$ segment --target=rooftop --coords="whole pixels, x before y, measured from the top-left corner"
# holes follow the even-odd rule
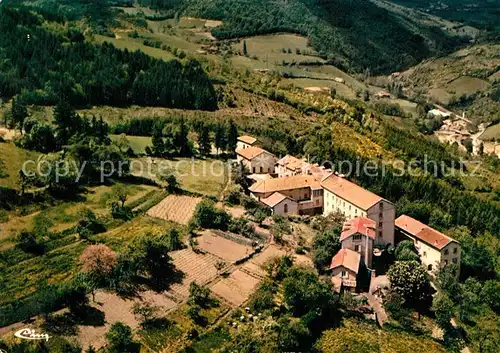
[[[395,220],[395,225],[406,232],[424,242],[440,250],[453,241],[457,243],[457,241],[434,229],[418,221],[413,218],[406,215],[402,215]]]
[[[257,139],[251,136],[245,135],[238,137],[238,141],[244,142],[244,143],[252,145],[256,142],[257,142]]]
[[[375,221],[364,217],[358,217],[345,221],[343,227],[342,232],[340,237],[340,241],[344,240],[355,234],[368,235],[371,239],[375,239],[375,231],[376,225]]]
[[[266,198],[260,200],[262,202],[270,207],[274,207],[275,206],[281,202],[286,199],[290,199],[290,198],[278,192],[276,192]]]
[[[353,271],[357,274],[359,270],[361,255],[355,251],[345,248],[338,251],[336,255],[332,259],[331,264],[329,269],[333,269],[337,267],[341,266]]]
[[[274,178],[272,179],[259,181],[251,186],[249,189],[251,192],[260,193],[266,193],[297,189],[309,187],[314,190],[321,188],[319,180],[311,176],[296,175],[282,178]]]
[[[360,208],[366,211],[380,201],[385,199],[349,181],[332,173],[331,175],[322,180],[321,185],[324,188]]]
[[[246,148],[236,149],[236,153],[246,159],[251,160],[256,157],[262,154],[262,153],[266,153],[270,155],[272,155],[271,153],[259,147],[253,146],[252,147]]]

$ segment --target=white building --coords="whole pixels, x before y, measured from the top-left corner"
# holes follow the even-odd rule
[[[395,210],[394,204],[371,192],[333,173],[321,181],[321,185],[324,190],[324,209],[323,213],[325,216],[336,212],[340,212],[348,219],[352,219],[360,216],[368,218],[375,222],[376,235],[374,241],[374,245],[381,245],[394,244],[394,232]]]

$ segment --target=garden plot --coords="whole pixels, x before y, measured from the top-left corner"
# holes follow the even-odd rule
[[[183,249],[183,250],[172,252],[171,255],[174,264],[176,268],[184,273],[184,277],[181,284],[174,284],[171,286],[169,291],[175,296],[180,298],[184,298],[188,297],[189,291],[189,286],[191,282],[196,281],[197,284],[204,285],[217,276],[217,271],[215,264],[220,260],[216,257],[210,254],[197,254],[191,249]]]
[[[205,251],[223,259],[229,262],[233,262],[244,257],[253,251],[252,246],[244,245],[217,235],[210,231],[204,231],[201,236],[196,238],[199,248]]]
[[[212,292],[221,297],[233,305],[239,306],[247,300],[249,296],[255,289],[260,280],[240,270],[235,270],[229,277],[225,278],[214,284],[211,288]]]
[[[187,225],[191,218],[197,205],[202,199],[188,196],[170,195],[147,212],[147,215],[153,217],[174,222],[185,225]]]
[[[286,255],[285,251],[280,249],[274,245],[270,245],[262,252],[253,257],[254,258],[243,265],[242,270],[257,277],[263,277],[267,274],[262,267],[269,259]]]
[[[134,304],[143,300],[154,303],[160,310],[154,314],[159,316],[166,315],[168,310],[174,308],[177,304],[166,296],[166,295],[149,291],[141,293],[141,297],[137,297],[130,299],[124,299],[116,294],[102,291],[97,291],[95,297],[95,303],[91,302],[91,306],[98,311],[104,314],[104,323],[91,323],[87,325],[78,325],[78,339],[84,350],[90,345],[98,349],[105,345],[105,335],[111,325],[117,322],[123,322],[134,329],[138,327],[139,323],[134,316],[132,308]]]

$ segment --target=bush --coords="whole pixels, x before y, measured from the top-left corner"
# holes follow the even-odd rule
[[[216,208],[214,202],[207,200],[202,200],[196,207],[192,220],[193,225],[200,228],[213,228],[217,229],[226,230],[231,219],[230,215],[226,211],[222,210]]]
[[[134,341],[132,335],[132,331],[130,327],[120,322],[116,322],[118,323],[113,324],[109,330],[106,334],[106,338],[108,342],[107,352],[112,353],[132,353],[139,352],[140,345]]]
[[[228,228],[229,231],[238,234],[240,234],[246,237],[250,238],[254,236],[254,229],[247,219],[241,217],[239,218],[235,218],[231,219]]]
[[[83,238],[87,238],[91,235],[101,233],[106,231],[106,227],[104,225],[102,221],[97,218],[94,212],[86,208],[79,212],[79,219],[78,223],[76,227],[76,232]]]
[[[30,253],[37,255],[40,255],[46,252],[46,247],[41,238],[36,234],[23,230],[18,237],[18,242],[17,246],[24,251]]]

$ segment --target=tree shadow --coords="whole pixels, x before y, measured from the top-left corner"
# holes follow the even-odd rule
[[[74,314],[74,319],[79,325],[90,326],[104,326],[105,322],[105,313],[97,308],[89,306],[87,306],[77,313]]]
[[[69,336],[73,336],[77,335],[78,331],[77,324],[72,313],[64,313],[64,314],[54,315],[48,316],[42,326],[44,330],[53,334],[60,335]]]

